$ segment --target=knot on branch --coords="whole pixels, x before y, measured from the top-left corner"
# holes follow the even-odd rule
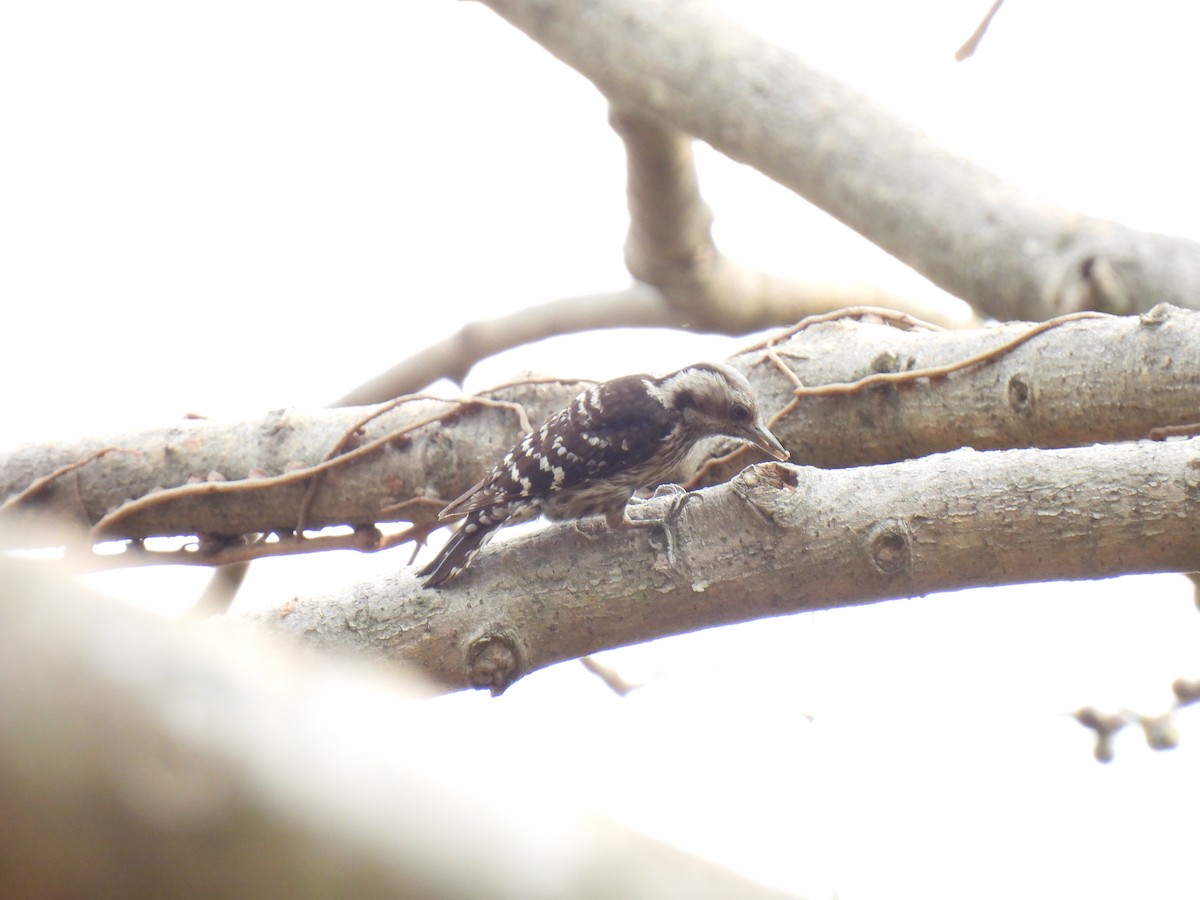
[[[870,370],[874,373],[894,373],[902,371],[903,367],[899,358],[895,352],[891,350],[883,350],[874,356],[870,362]]]
[[[776,462],[768,462],[746,467],[733,480],[731,484],[736,493],[752,507],[771,521],[775,521],[787,511],[791,492],[797,489],[800,483],[801,468],[791,464]]]
[[[1200,455],[1191,457],[1188,461],[1183,478],[1183,485],[1185,497],[1192,502],[1200,501]]]
[[[897,520],[885,520],[875,524],[867,533],[867,548],[873,565],[882,574],[889,577],[911,574],[913,556],[910,529],[905,523]]]
[[[1025,374],[1020,372],[1012,375],[1009,380],[1007,387],[1007,399],[1010,410],[1018,417],[1027,418],[1033,415],[1035,404],[1035,396],[1034,391]]]
[[[1179,308],[1169,303],[1161,302],[1139,316],[1139,322],[1144,326],[1152,327],[1161,325],[1179,311]]]
[[[523,652],[516,637],[509,632],[496,630],[485,634],[471,642],[467,652],[468,675],[470,684],[476,688],[487,688],[493,696],[499,696],[509,686],[525,674],[527,670],[526,656]]]

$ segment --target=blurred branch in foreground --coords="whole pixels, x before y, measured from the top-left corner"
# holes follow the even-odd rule
[[[0,558],[5,597],[0,611],[0,814],[8,824],[0,837],[0,875],[9,896],[111,896],[180,898],[227,896],[386,896],[403,898],[720,897],[767,898],[780,896],[694,857],[634,834],[572,805],[559,782],[543,790],[523,734],[503,735],[506,721],[488,718],[486,746],[430,716],[421,684],[344,660],[321,661],[262,639],[165,622],[96,595],[33,565]]]

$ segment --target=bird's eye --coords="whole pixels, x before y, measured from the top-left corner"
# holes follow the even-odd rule
[[[744,423],[749,421],[752,417],[750,409],[745,405],[741,403],[734,403],[731,408],[730,413],[732,420],[738,423]]]

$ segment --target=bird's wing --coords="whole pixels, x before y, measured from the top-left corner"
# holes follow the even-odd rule
[[[477,483],[445,507],[439,514],[439,521],[446,521],[461,518],[473,511],[493,505],[495,501],[495,492],[490,490],[489,484],[495,473],[495,469],[489,475]]]
[[[631,466],[639,465],[656,452],[669,427],[662,406],[647,395],[640,376],[628,376],[586,391],[515,445],[483,479],[447,506],[438,517],[442,520],[459,518],[472,512],[520,500],[547,496]]]

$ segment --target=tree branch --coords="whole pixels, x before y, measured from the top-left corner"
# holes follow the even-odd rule
[[[689,136],[639,112],[612,107],[609,122],[625,144],[627,159],[627,190],[631,221],[625,249],[626,266],[634,277],[659,289],[666,304],[686,319],[689,328],[739,334],[794,322],[808,316],[851,306],[872,305],[899,310],[942,325],[962,327],[976,323],[968,316],[955,316],[937,304],[892,294],[872,285],[824,284],[783,278],[747,268],[720,252],[711,236],[712,211],[702,199]]]
[[[963,43],[955,53],[955,61],[962,62],[975,54],[993,19],[1005,0],[995,0],[987,13],[970,37]]]
[[[724,898],[781,896],[698,859],[616,826],[580,807],[560,785],[555,801],[530,788],[533,765],[514,721],[475,722],[497,742],[481,766],[478,745],[417,699],[428,687],[339,661],[284,653],[277,643],[180,627],[87,592],[67,578],[52,579],[44,568],[0,558],[5,597],[0,607],[0,814],[9,825],[0,832],[0,864],[6,895],[30,897],[239,897],[554,898],[591,896]]]
[[[894,118],[862,96],[718,14],[704,1],[599,0],[589,4],[565,4],[552,0],[482,0],[485,4],[595,83],[613,104],[653,116],[705,141],[737,161],[749,164],[828,212],[950,292],[998,319],[1040,319],[1089,307],[1121,313],[1146,309],[1161,301],[1193,307],[1200,303],[1200,245],[1180,238],[1142,232],[1049,205],[1015,189],[976,164],[950,154],[912,126]]]
[[[735,335],[782,326],[813,314],[864,304],[895,309],[950,328],[979,324],[972,315],[948,312],[944,305],[892,293],[874,285],[804,281],[774,276],[745,267],[720,252],[711,237],[712,212],[700,195],[690,137],[640,113],[612,108],[609,121],[626,146],[631,224],[626,244],[626,264],[636,283],[622,290],[556,299],[500,317],[468,323],[452,336],[421,351],[350,391],[332,405],[339,406],[369,405],[415,392],[443,377],[460,385],[474,364],[491,355],[543,338],[593,329],[620,327],[668,327]]]
[[[463,492],[530,426],[565,404],[584,384],[551,380],[519,383],[460,401],[415,398],[378,408],[279,412],[241,423],[190,421],[154,431],[45,446],[23,446],[0,456],[0,496],[12,497],[3,514],[29,513],[95,530],[95,539],[130,539],[182,535],[208,536],[197,549],[216,548],[226,555],[193,559],[202,564],[254,557],[239,547],[269,532],[295,542],[269,552],[301,552],[297,529],[344,525],[361,530],[339,540],[362,550],[390,546],[370,533],[378,523],[403,522],[414,526],[408,538],[419,539],[433,527],[442,502]],[[822,316],[731,359],[750,379],[793,461],[830,468],[886,462],[959,448],[1060,447],[1144,438],[1155,429],[1195,422],[1200,400],[1200,314],[1163,307],[1141,317],[1102,317],[1035,326],[1016,324],[966,331],[903,330],[878,323],[878,317]],[[704,485],[727,479],[756,458],[743,453],[716,466],[705,464],[724,447],[709,444],[693,455],[680,475]],[[36,541],[36,532],[24,530],[14,539]]]
[[[334,406],[355,406],[379,403],[420,390],[440,378],[446,378],[460,384],[472,367],[484,358],[520,345],[549,337],[594,329],[622,327],[683,327],[686,319],[668,305],[658,291],[648,285],[636,284],[624,290],[563,298],[526,308],[506,316],[469,323],[449,338],[424,349],[376,377],[360,385],[335,402]]]
[[[441,400],[416,396],[379,407],[273,412],[253,420],[232,423],[193,420],[139,434],[118,436],[114,442],[91,438],[72,444],[20,446],[0,460],[0,494],[17,500],[3,507],[4,513],[41,516],[93,530],[95,540],[202,534],[225,536],[272,532],[289,534],[304,527],[372,525],[380,521],[426,522],[436,520],[439,497],[444,497],[461,478],[445,465],[443,432],[461,435],[456,462],[477,471],[491,464],[496,454],[534,422],[563,405],[582,383],[532,380],[463,400]],[[351,438],[343,453],[327,459],[330,449],[344,444]],[[119,454],[103,452],[113,446],[129,448]],[[70,465],[80,459],[92,460],[84,466]],[[38,483],[40,488],[32,493],[24,486]],[[19,532],[5,536],[19,541]]]
[[[654,638],[789,612],[831,608],[968,587],[1197,569],[1200,563],[1200,459],[1197,442],[1141,442],[1063,450],[961,451],[901,463],[849,470],[827,470],[770,463],[746,469],[731,482],[702,491],[660,530],[584,531],[567,524],[492,545],[451,589],[423,590],[410,570],[339,594],[289,602],[288,606],[239,619],[323,646],[409,662],[449,688],[486,687],[498,693],[522,675],[552,663]],[[670,497],[638,508],[641,517],[670,510]]]
[[[1196,421],[1200,400],[1200,314],[1162,306],[1141,317],[1102,317],[1064,322],[1054,327],[1016,323],[976,330],[931,332],[898,329],[841,318],[810,325],[784,341],[745,351],[736,358],[746,368],[766,410],[791,410],[772,426],[794,461],[825,467],[867,465],[969,447],[980,449],[1074,446],[1146,438],[1155,427]],[[728,468],[717,467],[703,483],[725,480],[749,461],[741,456]],[[977,356],[984,361],[943,377],[937,372]],[[891,385],[871,383],[886,373],[899,380]],[[788,373],[782,380],[765,376],[765,370]],[[1036,336],[1015,344],[1033,331]]]

